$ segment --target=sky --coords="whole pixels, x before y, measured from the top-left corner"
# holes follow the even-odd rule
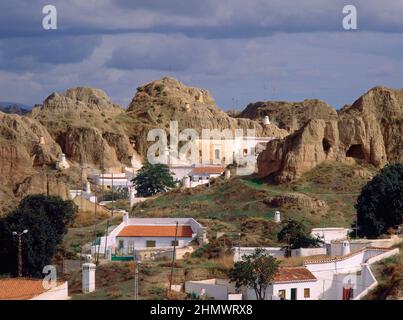
[[[396,0],[153,0],[0,0],[0,101],[12,101],[32,105],[41,102],[53,92],[62,92],[71,87],[84,86],[101,88],[116,102],[126,108],[134,95],[138,86],[165,76],[174,77],[187,85],[208,89],[221,109],[242,109],[250,102],[273,100],[300,101],[313,98],[322,99],[336,108],[353,102],[372,87],[379,85],[395,88],[403,88],[403,1]],[[57,30],[45,30],[42,25],[43,7],[49,3],[57,8]],[[357,30],[345,30],[342,25],[344,15],[342,11],[345,5],[354,5],[357,9]]]

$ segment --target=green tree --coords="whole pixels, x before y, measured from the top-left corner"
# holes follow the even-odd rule
[[[22,200],[18,208],[5,217],[0,220],[0,273],[5,273],[16,275],[18,267],[18,240],[12,235],[13,231],[20,232],[25,229],[29,231],[22,236],[23,270],[23,276],[42,277],[43,266],[51,264],[51,260],[63,238],[67,231],[68,224],[73,220],[77,210],[76,205],[71,201],[65,201],[58,197],[41,195],[32,195],[27,197]]]
[[[312,247],[319,247],[322,242],[320,239],[311,237],[303,224],[294,220],[290,219],[286,221],[284,226],[277,235],[278,241],[285,243],[287,243],[287,250],[289,255],[291,249],[307,248]]]
[[[357,200],[355,207],[357,210],[357,217],[358,235],[362,237],[375,238],[387,232],[389,228],[393,228],[403,223],[403,164],[386,165],[373,179],[364,186]]]
[[[150,164],[148,161],[139,171],[136,177],[132,181],[136,188],[137,194],[142,197],[146,197],[154,195],[158,193],[167,191],[170,187],[171,188],[175,187],[175,183],[171,172],[170,171],[168,166],[164,164]]]
[[[241,261],[236,262],[231,270],[230,269],[229,276],[230,280],[233,281],[238,289],[243,286],[246,286],[253,289],[258,300],[264,300],[266,296],[266,289],[271,283],[279,267],[279,262],[273,257],[268,255],[265,249],[257,248],[252,255],[244,255]]]

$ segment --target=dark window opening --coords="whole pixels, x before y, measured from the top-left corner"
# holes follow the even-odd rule
[[[323,139],[322,142],[323,149],[326,154],[328,154],[329,150],[330,150],[331,146],[328,140],[327,139]]]
[[[354,144],[356,145],[351,145],[349,149],[347,150],[346,155],[348,157],[350,157],[360,159],[364,159],[365,157],[364,151],[362,145],[360,144]]]

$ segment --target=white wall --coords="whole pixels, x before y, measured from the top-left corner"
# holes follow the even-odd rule
[[[250,255],[254,253],[255,249],[258,249],[258,247],[233,247],[232,249],[234,253],[234,262],[237,262],[241,260],[242,256],[247,255],[245,256]],[[259,249],[263,249],[266,250],[269,255],[275,257],[284,257],[285,255],[285,249],[284,249],[280,247],[259,247]]]
[[[311,236],[314,237],[319,237],[323,239],[325,243],[329,243],[334,240],[342,240],[347,238],[348,233],[351,229],[343,228],[315,228],[311,230]]]
[[[317,255],[326,255],[327,251],[326,248],[322,247],[318,248],[308,248],[292,249],[291,252],[291,256],[293,257],[297,257],[301,256],[301,257]]]
[[[273,284],[273,293],[271,294],[278,296],[279,290],[286,290],[286,295],[285,299],[290,301],[291,297],[291,291],[292,287],[297,289],[297,293],[296,300],[316,300],[317,298],[317,285],[316,281],[311,281],[313,282],[305,282],[287,283],[283,283]],[[308,298],[304,298],[304,289],[309,287],[310,291],[310,297]]]
[[[205,294],[209,297],[213,298],[215,300],[228,300],[228,294],[231,290],[232,285],[228,283],[229,282],[225,280],[213,279],[207,279],[209,280],[195,281],[187,281],[185,284],[185,292],[190,293],[194,293],[199,296],[201,295],[203,289],[205,289]]]
[[[116,245],[115,250],[118,251],[119,247],[119,240],[123,240],[124,244],[123,248],[124,248],[122,253],[128,253],[129,244],[132,243],[132,247],[135,249],[140,249],[147,248],[146,243],[148,241],[155,241],[155,248],[169,248],[173,247],[170,243],[175,240],[175,237],[116,237]],[[185,246],[192,241],[191,237],[187,238],[177,238],[179,248]],[[151,249],[153,248],[148,248]]]

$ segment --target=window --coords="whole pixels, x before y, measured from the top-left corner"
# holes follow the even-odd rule
[[[245,157],[248,153],[248,149],[243,149],[243,154]]]
[[[286,294],[286,290],[279,290],[278,293],[278,295],[281,300],[285,300]]]
[[[124,240],[119,240],[118,247],[119,250],[122,250],[124,247]]]
[[[179,246],[179,242],[177,239],[176,241],[174,240],[171,241],[171,246]]]
[[[146,243],[146,247],[155,247],[156,245],[156,241],[154,240],[147,240]]]
[[[304,288],[304,298],[310,298],[310,289],[308,288]]]
[[[220,159],[220,150],[219,149],[215,149],[215,154],[214,152],[215,156],[215,159],[218,160]]]

